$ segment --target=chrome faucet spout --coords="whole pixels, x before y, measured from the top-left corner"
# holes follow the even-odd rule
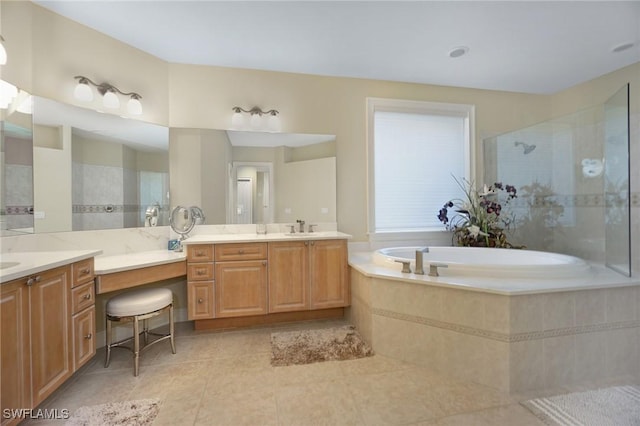
[[[298,219],[298,220],[295,221],[299,224],[299,231],[300,233],[304,233],[304,226],[306,222],[303,220]]]

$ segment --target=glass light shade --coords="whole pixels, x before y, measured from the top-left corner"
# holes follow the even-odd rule
[[[244,117],[241,112],[236,112],[232,115],[232,119],[231,126],[232,124],[232,129],[240,130],[244,128],[245,126],[245,122]]]
[[[3,44],[1,42],[0,44],[0,65],[5,65],[7,61],[7,53],[5,48]]]
[[[256,113],[257,114],[251,114],[250,123],[250,125],[251,129],[256,130],[260,129],[262,125],[262,119],[261,115]]]
[[[5,109],[13,102],[13,99],[17,96],[18,92],[17,87],[3,80],[0,80],[0,108]]]
[[[281,124],[280,119],[278,115],[273,114],[269,116],[268,121],[268,130],[271,132],[279,132],[281,129]]]
[[[117,95],[114,92],[106,91],[103,97],[103,105],[107,108],[116,109],[120,107],[120,103]]]
[[[93,99],[93,92],[91,88],[88,84],[79,82],[76,86],[74,90],[74,96],[77,100],[85,102],[91,102]]]
[[[141,115],[142,113],[142,106],[140,100],[135,98],[131,98],[128,102],[127,105],[127,109],[130,115]]]

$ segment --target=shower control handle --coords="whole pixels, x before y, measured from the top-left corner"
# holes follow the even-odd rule
[[[448,268],[448,264],[432,263],[429,266],[429,274],[427,275],[434,277],[439,277],[438,268]]]

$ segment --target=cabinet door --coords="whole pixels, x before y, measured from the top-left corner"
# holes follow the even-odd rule
[[[73,363],[74,371],[76,371],[96,354],[95,335],[95,307],[92,306],[73,316],[73,353],[74,351]]]
[[[220,262],[215,264],[216,298],[216,317],[234,317],[241,316],[262,315],[267,313],[267,261],[240,261],[238,262]]]
[[[294,242],[275,242],[269,243],[269,313],[308,310],[310,306],[309,300],[308,241],[296,241]]]
[[[188,302],[188,319],[191,320],[209,319],[215,317],[214,300],[215,289],[213,281],[196,281],[196,282],[187,282]]]
[[[25,280],[18,280],[0,285],[0,412],[9,409],[31,408],[30,391],[30,355],[29,332],[29,305],[28,288]],[[7,419],[3,415],[0,419],[3,426],[17,424],[18,419]]]
[[[31,306],[32,382],[32,392],[33,406],[36,406],[50,394],[72,374],[71,318],[70,273],[71,268],[67,266],[51,270],[37,275],[37,282],[30,287]]]
[[[350,302],[350,292],[348,278],[348,265],[346,240],[318,240],[310,242],[310,261],[311,299],[311,309],[319,309],[348,306]]]

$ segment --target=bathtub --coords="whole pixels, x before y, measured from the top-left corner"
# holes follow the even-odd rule
[[[487,248],[465,247],[436,247],[428,247],[428,252],[423,253],[424,273],[428,273],[430,264],[435,263],[448,266],[446,268],[438,267],[438,273],[442,276],[463,276],[537,278],[561,278],[582,276],[589,273],[591,267],[589,263],[582,259],[572,256],[562,254],[528,250]],[[402,264],[396,261],[410,261],[412,271],[415,271],[415,256],[416,250],[423,250],[423,247],[396,247],[379,249],[374,253],[373,258],[375,264],[396,270],[402,270]]]

